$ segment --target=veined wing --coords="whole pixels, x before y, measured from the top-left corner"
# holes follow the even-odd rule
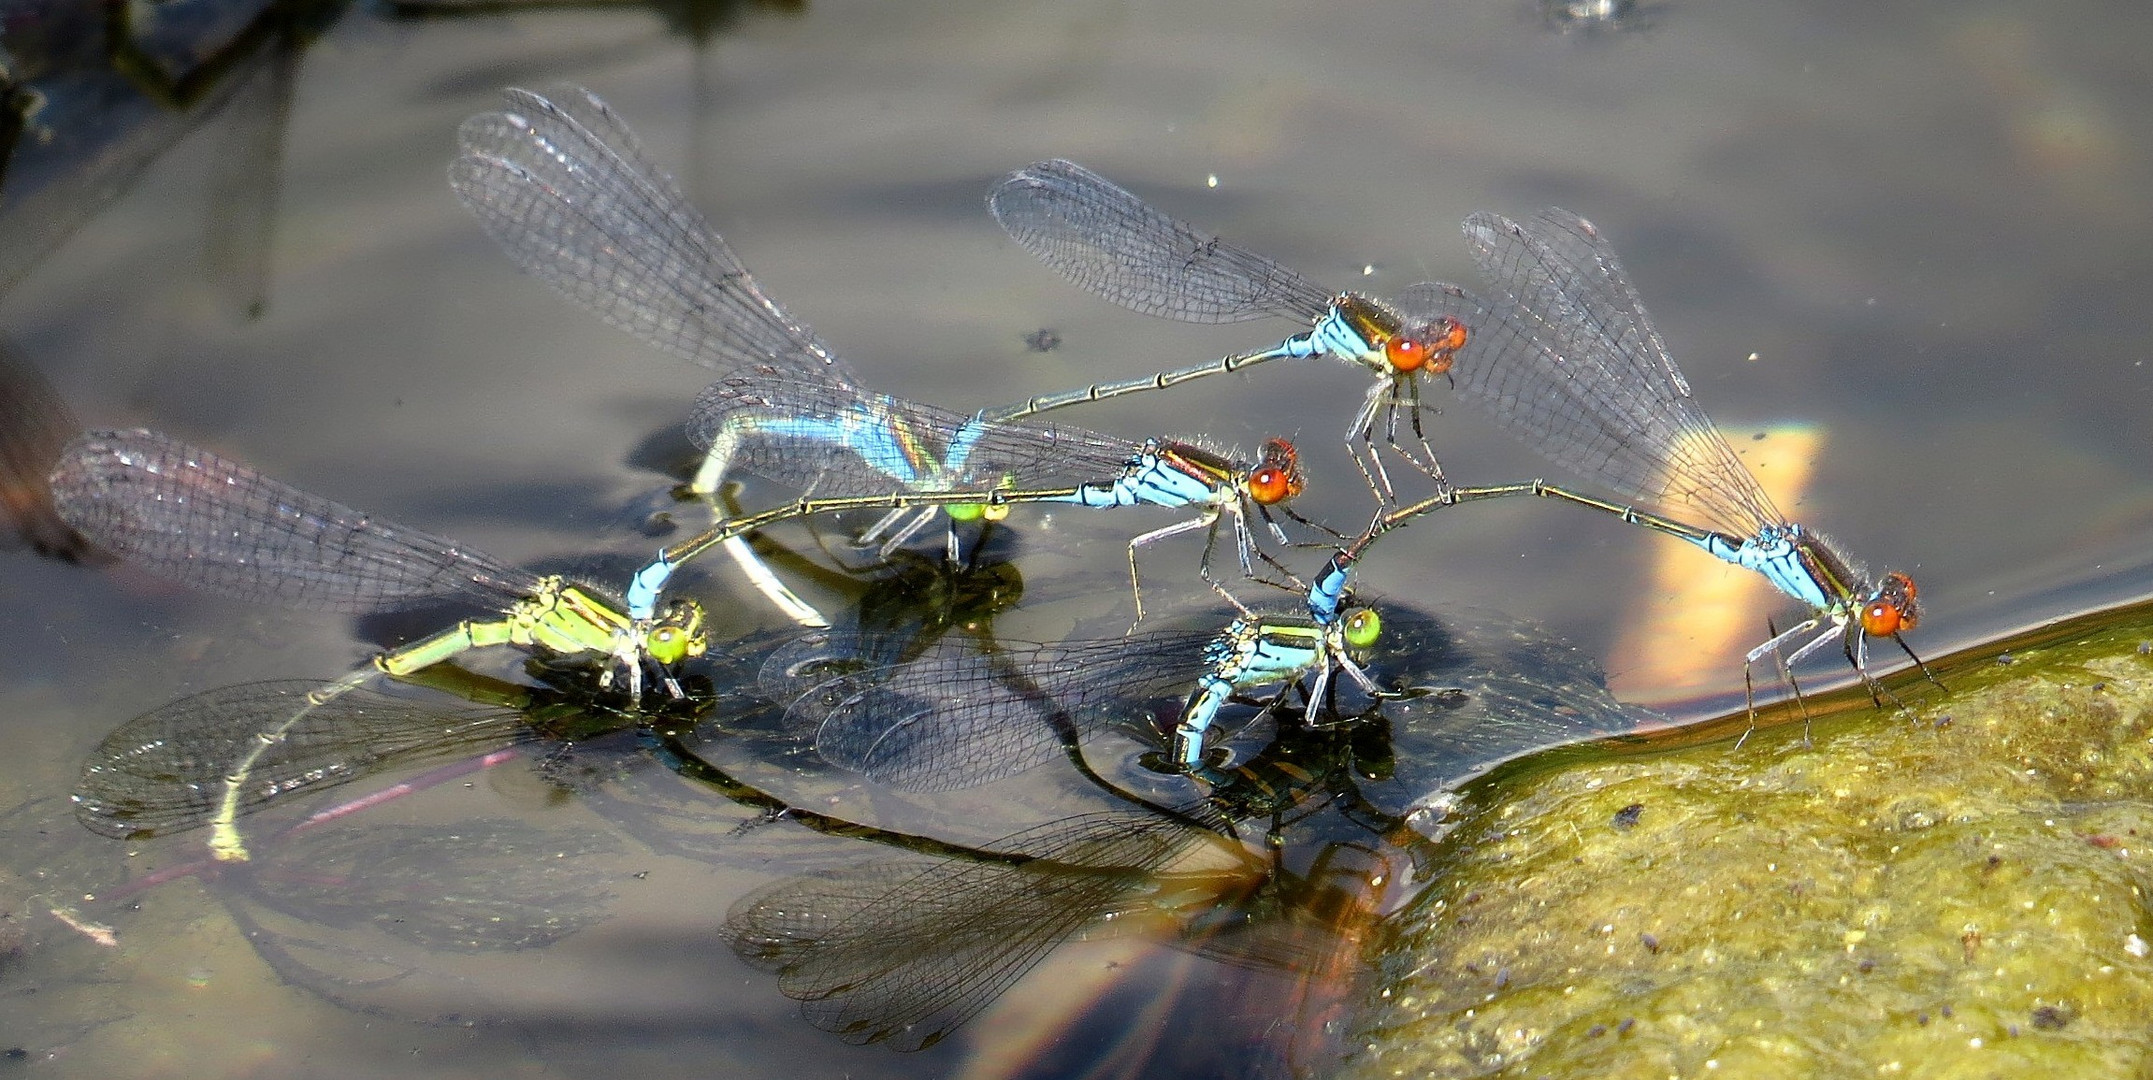
[[[1074,163],[1058,159],[1036,163],[1009,175],[990,191],[989,210],[1012,238],[1069,280],[1110,301],[1146,314],[1197,323],[1238,322],[1269,315],[1308,321],[1319,317],[1331,306],[1332,294],[1277,263],[1204,232],[1147,204],[1127,190]]]
[[[538,578],[443,538],[383,520],[298,489],[161,433],[138,430],[87,432],[65,447],[52,479],[55,506],[63,519],[97,544],[177,582],[252,601],[356,613],[391,610],[434,598],[460,596],[502,607],[533,592]]]
[[[796,730],[816,730],[816,747],[826,760],[900,789],[931,792],[977,786],[1053,761],[1067,743],[1129,716],[1149,699],[1186,694],[1202,669],[1204,647],[1217,631],[1179,628],[1099,641],[1046,644],[1005,642],[990,653],[967,641],[944,641],[919,658],[893,666],[867,669],[835,677],[802,694],[787,710],[786,725]]]
[[[761,362],[798,370],[813,369],[839,381],[857,381],[848,366],[764,294],[728,246],[665,175],[648,161],[631,131],[602,101],[585,89],[567,88],[548,97],[524,90],[507,90],[508,109],[469,118],[459,133],[461,152],[450,168],[451,185],[487,231],[520,265],[614,325],[682,358],[723,371]]]
[[[1739,536],[1753,535],[1760,526],[1785,522],[1693,397],[1611,249],[1588,221],[1552,208],[1528,226],[1491,214],[1473,214],[1463,226],[1481,268],[1496,290],[1494,299],[1465,318],[1473,336],[1453,371],[1462,392],[1476,398],[1552,460],[1637,501]],[[1427,303],[1426,287],[1415,286],[1407,304]]]
[[[779,976],[780,991],[801,1002],[810,1022],[856,1043],[887,1041],[902,1051],[931,1045],[986,1007],[1057,945],[1089,924],[1145,905],[1157,881],[1156,873],[1196,844],[1224,840],[1163,813],[1103,812],[1050,823],[996,841],[978,858],[894,859],[781,881],[741,900],[728,916],[725,933],[738,956]]]
[[[181,698],[132,720],[108,736],[87,759],[74,796],[77,818],[94,833],[117,838],[165,835],[200,827],[218,814],[228,795],[227,779],[238,773],[240,815],[275,802],[359,779],[394,764],[479,746],[502,746],[534,737],[519,710],[438,698],[426,700],[393,696],[364,688],[341,689],[318,680],[276,680],[223,687]]]

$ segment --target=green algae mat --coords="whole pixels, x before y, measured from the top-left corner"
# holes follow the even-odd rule
[[[1387,925],[1342,1075],[1357,1077],[2153,1076],[2153,730],[2153,621],[2143,609],[2101,618],[2107,629],[2060,627],[2001,656],[1994,647],[1938,669],[1950,691],[1898,681],[1910,707],[1873,710],[1864,695],[1818,719],[1806,744],[1801,722],[1675,750],[1560,752],[1522,763],[1470,788],[1435,863],[1438,881]]]

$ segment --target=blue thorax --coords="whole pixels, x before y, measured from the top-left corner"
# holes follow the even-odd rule
[[[1126,465],[1122,474],[1111,481],[1084,485],[1074,494],[1053,500],[1093,508],[1121,507],[1147,505],[1175,508],[1219,502],[1221,491],[1212,480],[1189,469],[1162,452],[1157,441],[1146,441],[1142,448]]]
[[[1717,558],[1760,573],[1779,590],[1819,611],[1831,610],[1836,603],[1801,554],[1804,531],[1797,523],[1782,526],[1766,525],[1754,536],[1734,545],[1725,534],[1710,533],[1691,541]]]
[[[1307,601],[1308,614],[1318,625],[1327,626],[1337,620],[1349,579],[1353,558],[1341,551],[1334,554],[1325,567],[1312,581]]]

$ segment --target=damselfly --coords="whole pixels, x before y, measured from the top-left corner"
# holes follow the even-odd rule
[[[1540,483],[1533,493],[1572,502],[1690,542],[1724,561],[1756,571],[1811,610],[1811,617],[1746,653],[1745,687],[1754,703],[1750,669],[1758,660],[1798,641],[1785,662],[1795,663],[1836,640],[1876,702],[1887,693],[1867,670],[1867,640],[1889,636],[1929,676],[1929,671],[1900,635],[1919,623],[1915,583],[1904,572],[1872,577],[1820,535],[1782,516],[1696,400],[1607,240],[1592,223],[1568,211],[1550,208],[1526,224],[1491,214],[1473,214],[1462,225],[1479,266],[1496,292],[1486,305],[1453,287],[1417,286],[1400,302],[1418,318],[1461,318],[1471,329],[1473,343],[1458,373],[1458,388],[1550,460],[1647,507],[1680,508],[1703,522],[1697,525]]]
[[[1369,295],[1327,291],[1277,263],[1208,234],[1143,202],[1131,193],[1070,161],[1050,160],[1030,165],[1002,180],[989,194],[989,208],[1011,237],[1065,277],[1106,299],[1144,313],[1187,322],[1224,323],[1275,315],[1308,322],[1311,328],[1264,350],[1130,380],[1097,384],[1071,392],[1037,397],[984,414],[1001,420],[1174,384],[1279,358],[1330,355],[1362,365],[1376,375],[1347,434],[1347,445],[1369,486],[1386,503],[1393,497],[1391,481],[1371,442],[1379,416],[1388,446],[1443,487],[1443,475],[1422,429],[1421,374],[1446,374],[1468,331],[1453,318],[1416,319]],[[1399,412],[1407,412],[1419,454],[1397,443]]]
[[[1162,438],[1136,443],[1075,428],[1019,423],[998,423],[772,369],[760,368],[718,381],[698,399],[688,433],[716,461],[740,461],[753,471],[811,493],[792,504],[725,522],[665,550],[637,576],[628,593],[631,615],[648,611],[676,565],[708,549],[778,519],[857,508],[904,509],[969,503],[991,512],[1027,502],[1106,508],[1144,505],[1198,509],[1197,516],[1141,534],[1129,543],[1129,566],[1139,622],[1144,614],[1136,555],[1140,547],[1182,533],[1205,530],[1206,544],[1198,572],[1216,593],[1241,605],[1211,574],[1210,558],[1222,519],[1227,521],[1244,576],[1282,587],[1303,587],[1258,541],[1249,519],[1257,516],[1280,545],[1288,542],[1271,509],[1314,527],[1284,504],[1305,487],[1296,452],[1285,440],[1269,440],[1256,464],[1238,462],[1188,443]]]
[[[1001,642],[992,653],[950,642],[902,664],[869,667],[824,680],[826,635],[811,635],[775,652],[764,665],[764,689],[772,698],[792,699],[785,722],[794,732],[811,732],[824,759],[895,787],[929,792],[984,784],[1043,764],[1087,735],[1126,718],[1129,703],[1179,692],[1187,694],[1170,731],[1169,766],[1194,773],[1206,769],[1206,736],[1224,708],[1263,686],[1282,687],[1266,709],[1276,709],[1289,688],[1303,689],[1303,722],[1317,725],[1338,671],[1373,700],[1427,692],[1387,690],[1377,685],[1355,659],[1381,638],[1381,617],[1373,608],[1350,606],[1349,576],[1363,553],[1381,536],[1435,510],[1458,503],[1532,493],[1536,483],[1452,489],[1375,519],[1364,533],[1334,552],[1309,585],[1302,611],[1289,614],[1243,611],[1219,630],[1194,627],[1130,635],[1121,639],[1043,644]]]
[[[668,667],[704,652],[703,609],[693,601],[675,601],[639,620],[623,613],[624,605],[556,575],[534,575],[446,539],[391,523],[298,489],[158,432],[90,431],[67,445],[51,478],[55,505],[62,518],[94,543],[180,583],[244,600],[351,613],[388,612],[439,599],[461,599],[499,607],[503,618],[463,621],[446,631],[381,654],[374,663],[390,675],[405,675],[474,648],[508,644],[566,654],[597,652],[625,672],[630,696],[640,697],[645,664],[655,664],[660,679],[676,698],[682,691]],[[612,685],[614,665],[601,674],[601,685]]]
[[[596,94],[570,86],[549,97],[519,89],[505,90],[508,109],[471,116],[459,131],[460,152],[449,168],[451,186],[484,228],[517,263],[564,295],[663,351],[723,372],[760,365],[856,386],[851,367],[767,297],[728,246],[686,199],[672,179],[647,159],[633,133]],[[827,625],[818,612],[784,586],[739,539],[726,544],[735,562],[776,606],[808,625]],[[723,463],[706,460],[690,484],[693,491],[708,495],[721,485]]]
[[[1194,627],[1134,634],[1120,639],[1043,644],[1002,642],[992,653],[950,642],[906,663],[865,668],[828,678],[826,637],[814,634],[776,651],[764,665],[765,691],[775,698],[792,698],[785,724],[801,734],[811,733],[824,759],[900,789],[927,791],[955,789],[991,782],[1044,764],[1091,733],[1128,718],[1129,704],[1176,693],[1187,695],[1170,729],[1169,765],[1188,772],[1204,769],[1206,736],[1226,706],[1265,686],[1304,687],[1304,722],[1317,724],[1338,671],[1374,700],[1401,694],[1377,685],[1354,658],[1379,640],[1382,622],[1375,609],[1349,606],[1349,574],[1375,539],[1425,513],[1462,501],[1530,493],[1532,484],[1453,490],[1377,519],[1364,534],[1336,551],[1309,585],[1302,612],[1239,614],[1220,629]]]
[[[1247,690],[1332,670],[1332,660],[1375,643],[1381,621],[1370,611],[1351,613],[1327,626],[1290,614],[1234,618],[1224,629],[1196,627],[1144,632],[1113,639],[1045,644],[1001,641],[991,653],[974,643],[944,641],[914,660],[827,677],[828,668],[802,668],[793,649],[779,649],[765,666],[784,673],[770,682],[801,691],[786,712],[786,727],[811,737],[822,758],[880,782],[913,791],[953,790],[988,783],[1046,764],[1088,735],[1132,718],[1134,704],[1181,693],[1189,696],[1175,738],[1200,740],[1177,751],[1175,758],[1201,761],[1200,738],[1229,699],[1212,697],[1213,687]],[[823,659],[823,642],[809,637],[799,649]]]

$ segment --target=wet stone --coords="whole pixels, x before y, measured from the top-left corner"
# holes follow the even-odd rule
[[[2077,645],[2015,649],[2012,663],[1959,670],[1908,712],[1863,709],[1820,722],[1807,749],[1798,723],[1730,741],[1647,755],[1564,756],[1550,765],[1504,770],[1463,794],[1459,826],[1429,868],[1434,885],[1389,925],[1341,1075],[1357,1077],[2017,1076],[2127,1077],[2153,1072],[2153,961],[2143,933],[2153,910],[2153,658],[2138,648],[2143,626]]]

